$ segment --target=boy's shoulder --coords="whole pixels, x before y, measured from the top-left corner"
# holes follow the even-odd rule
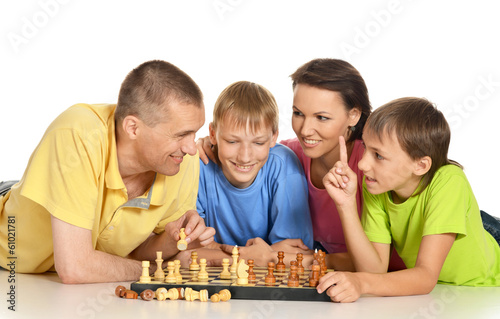
[[[280,159],[286,161],[294,161],[298,160],[296,155],[289,147],[279,143],[276,143],[276,145],[270,149],[269,155],[269,159],[273,158]]]
[[[461,177],[467,179],[465,174],[462,168],[456,165],[452,164],[448,164],[439,168],[436,172],[433,178],[433,182],[437,180],[447,179],[451,178],[455,176],[457,177]]]

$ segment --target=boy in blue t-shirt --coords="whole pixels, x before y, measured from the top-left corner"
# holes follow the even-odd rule
[[[309,211],[307,185],[301,164],[295,154],[287,147],[276,143],[278,132],[278,109],[275,99],[267,89],[255,83],[242,81],[231,84],[220,95],[214,107],[213,122],[209,124],[210,137],[217,163],[210,162],[206,166],[200,161],[200,178],[197,209],[207,226],[215,228],[216,232],[214,249],[197,250],[199,256],[215,262],[226,255],[219,249],[218,244],[245,246],[248,240],[260,237],[275,249],[284,249],[278,244],[283,240],[291,238],[299,238],[311,249],[313,241],[312,226]]]

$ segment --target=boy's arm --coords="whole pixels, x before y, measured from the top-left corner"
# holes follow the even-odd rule
[[[356,173],[352,171],[348,164],[348,160],[347,149],[344,138],[340,135],[339,139],[340,155],[340,159],[328,173],[324,176],[323,181],[325,188],[336,205],[341,221],[348,252],[357,271],[366,271],[376,273],[380,273],[387,272],[390,254],[390,244],[371,243],[367,237],[364,231],[359,218],[356,199],[356,195],[358,183]]]
[[[355,273],[343,272],[330,272],[320,279],[320,283],[317,288],[319,293],[326,291],[333,301],[338,302],[352,302],[358,299],[361,294],[372,294],[380,296],[396,296],[426,294],[432,291],[438,280],[441,269],[456,237],[456,233],[448,233],[444,234],[423,236],[421,243],[415,266],[414,268],[407,269],[390,273],[378,274],[362,272]]]

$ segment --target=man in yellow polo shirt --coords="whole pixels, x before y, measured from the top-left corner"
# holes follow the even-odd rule
[[[70,107],[52,122],[31,157],[22,179],[0,198],[0,266],[16,272],[35,273],[56,270],[63,283],[81,283],[137,280],[142,273],[141,260],[154,260],[156,251],[162,251],[165,259],[178,253],[176,246],[181,226],[186,229],[188,248],[207,245],[213,241],[214,230],[206,226],[195,210],[199,175],[199,161],[194,140],[205,119],[202,93],[194,81],[184,72],[168,62],[155,60],[143,63],[128,74],[121,87],[117,105],[98,105],[78,104]]]

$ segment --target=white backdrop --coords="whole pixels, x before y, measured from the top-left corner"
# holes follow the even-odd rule
[[[280,138],[295,137],[290,124],[292,95],[289,75],[302,64],[316,57],[333,57],[347,60],[359,70],[367,83],[374,108],[398,97],[409,96],[425,97],[436,103],[447,116],[452,130],[450,157],[463,164],[481,208],[500,217],[500,208],[496,201],[497,185],[498,125],[500,94],[500,22],[494,1],[420,1],[400,0],[354,1],[186,0],[182,1],[156,0],[130,1],[25,0],[21,1],[1,1],[0,6],[1,41],[0,81],[1,93],[0,134],[2,141],[0,161],[0,180],[20,179],[30,155],[48,125],[61,112],[74,103],[115,103],[121,81],[132,68],[147,60],[162,59],[172,62],[192,76],[204,93],[208,119],[198,136],[206,135],[214,101],[223,88],[236,80],[250,80],[264,85],[274,94],[280,105]]]

